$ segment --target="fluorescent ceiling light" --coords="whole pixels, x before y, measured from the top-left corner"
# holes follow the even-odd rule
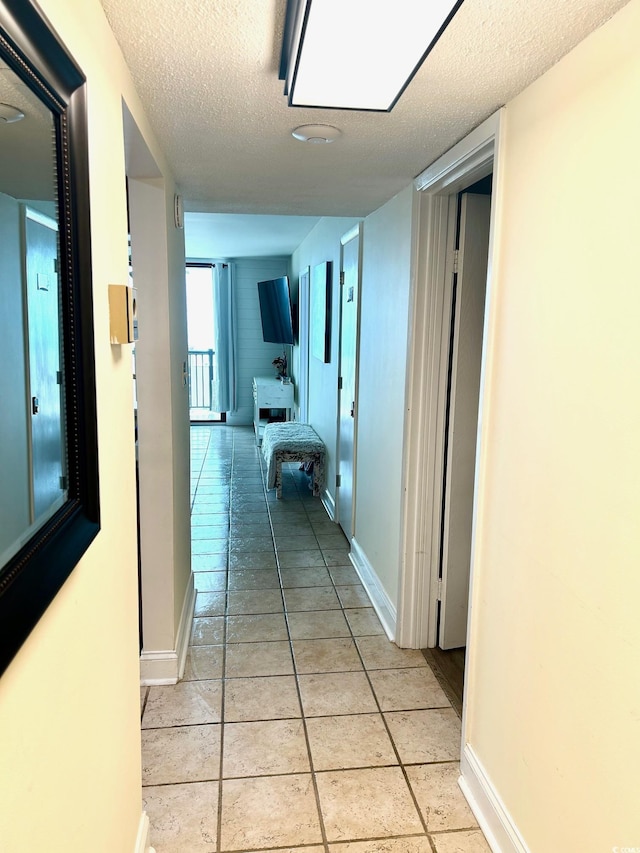
[[[286,80],[285,89],[290,106],[335,108],[380,111],[390,111],[461,4],[463,0],[391,0],[387,2],[368,0],[288,0],[287,16],[279,78]]]

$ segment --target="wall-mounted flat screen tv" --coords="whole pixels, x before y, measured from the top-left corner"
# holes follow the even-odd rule
[[[292,318],[292,310],[288,277],[284,276],[276,279],[258,282],[258,289],[263,335],[263,341],[282,344],[294,344],[294,334]]]

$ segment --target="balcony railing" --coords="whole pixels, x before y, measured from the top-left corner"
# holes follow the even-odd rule
[[[213,349],[207,350],[188,350],[188,372],[189,394],[189,409],[205,409],[212,410],[213,397],[212,393],[213,385],[213,361],[215,353]]]

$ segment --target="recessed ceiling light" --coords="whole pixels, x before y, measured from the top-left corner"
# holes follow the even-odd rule
[[[334,141],[341,135],[341,131],[337,128],[332,126],[320,124],[301,125],[292,131],[292,136],[299,141],[308,142],[317,144],[330,143]]]
[[[25,117],[24,113],[17,108],[7,104],[0,103],[0,122],[11,123],[19,121]]]

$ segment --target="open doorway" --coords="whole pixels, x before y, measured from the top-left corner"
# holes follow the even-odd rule
[[[439,556],[438,567],[437,645],[426,655],[446,682],[457,707],[462,709],[471,563],[473,514],[479,404],[491,206],[492,174],[457,193],[456,205],[455,243],[451,285],[444,426]]]
[[[193,263],[186,264],[187,337],[188,341],[188,361],[187,366],[189,397],[189,417],[191,423],[224,422],[227,414],[214,411],[214,401],[216,397],[214,386],[216,371],[214,290],[213,275],[214,265],[210,263]]]
[[[474,189],[474,195],[490,194],[490,222],[483,280],[486,286],[482,316],[482,341],[492,322],[492,282],[496,261],[492,239],[496,219],[500,216],[500,191],[502,114],[500,109],[421,173],[414,184],[418,194],[418,225],[415,261],[415,285],[412,296],[404,472],[405,484],[402,509],[404,523],[403,562],[398,598],[396,641],[400,647],[424,649],[427,657],[440,654],[432,650],[440,647],[442,593],[445,575],[441,570],[443,555],[443,506],[446,488],[444,467],[450,449],[445,454],[447,400],[451,397],[450,364],[454,276],[459,234],[460,193]],[[481,345],[476,364],[479,374],[479,395],[475,408],[476,426],[473,440],[469,444],[474,474],[481,482],[484,447],[480,438],[485,433],[482,388],[490,372],[486,346]],[[466,653],[448,656],[449,661],[457,656],[457,679],[459,688],[475,676],[473,620],[469,620],[469,630],[465,623]],[[474,532],[478,507],[474,481],[469,528],[471,533],[470,560],[466,568],[465,597],[469,603],[467,613],[472,612],[474,596]],[[446,689],[455,706],[463,713],[463,743],[466,723],[465,705],[460,703],[447,685]],[[480,183],[492,176],[489,186]]]
[[[337,455],[339,488],[336,492],[337,520],[350,543],[354,535],[356,433],[356,403],[358,366],[357,362],[359,321],[361,262],[361,225],[359,224],[341,237],[339,370],[338,393],[338,442]]]

